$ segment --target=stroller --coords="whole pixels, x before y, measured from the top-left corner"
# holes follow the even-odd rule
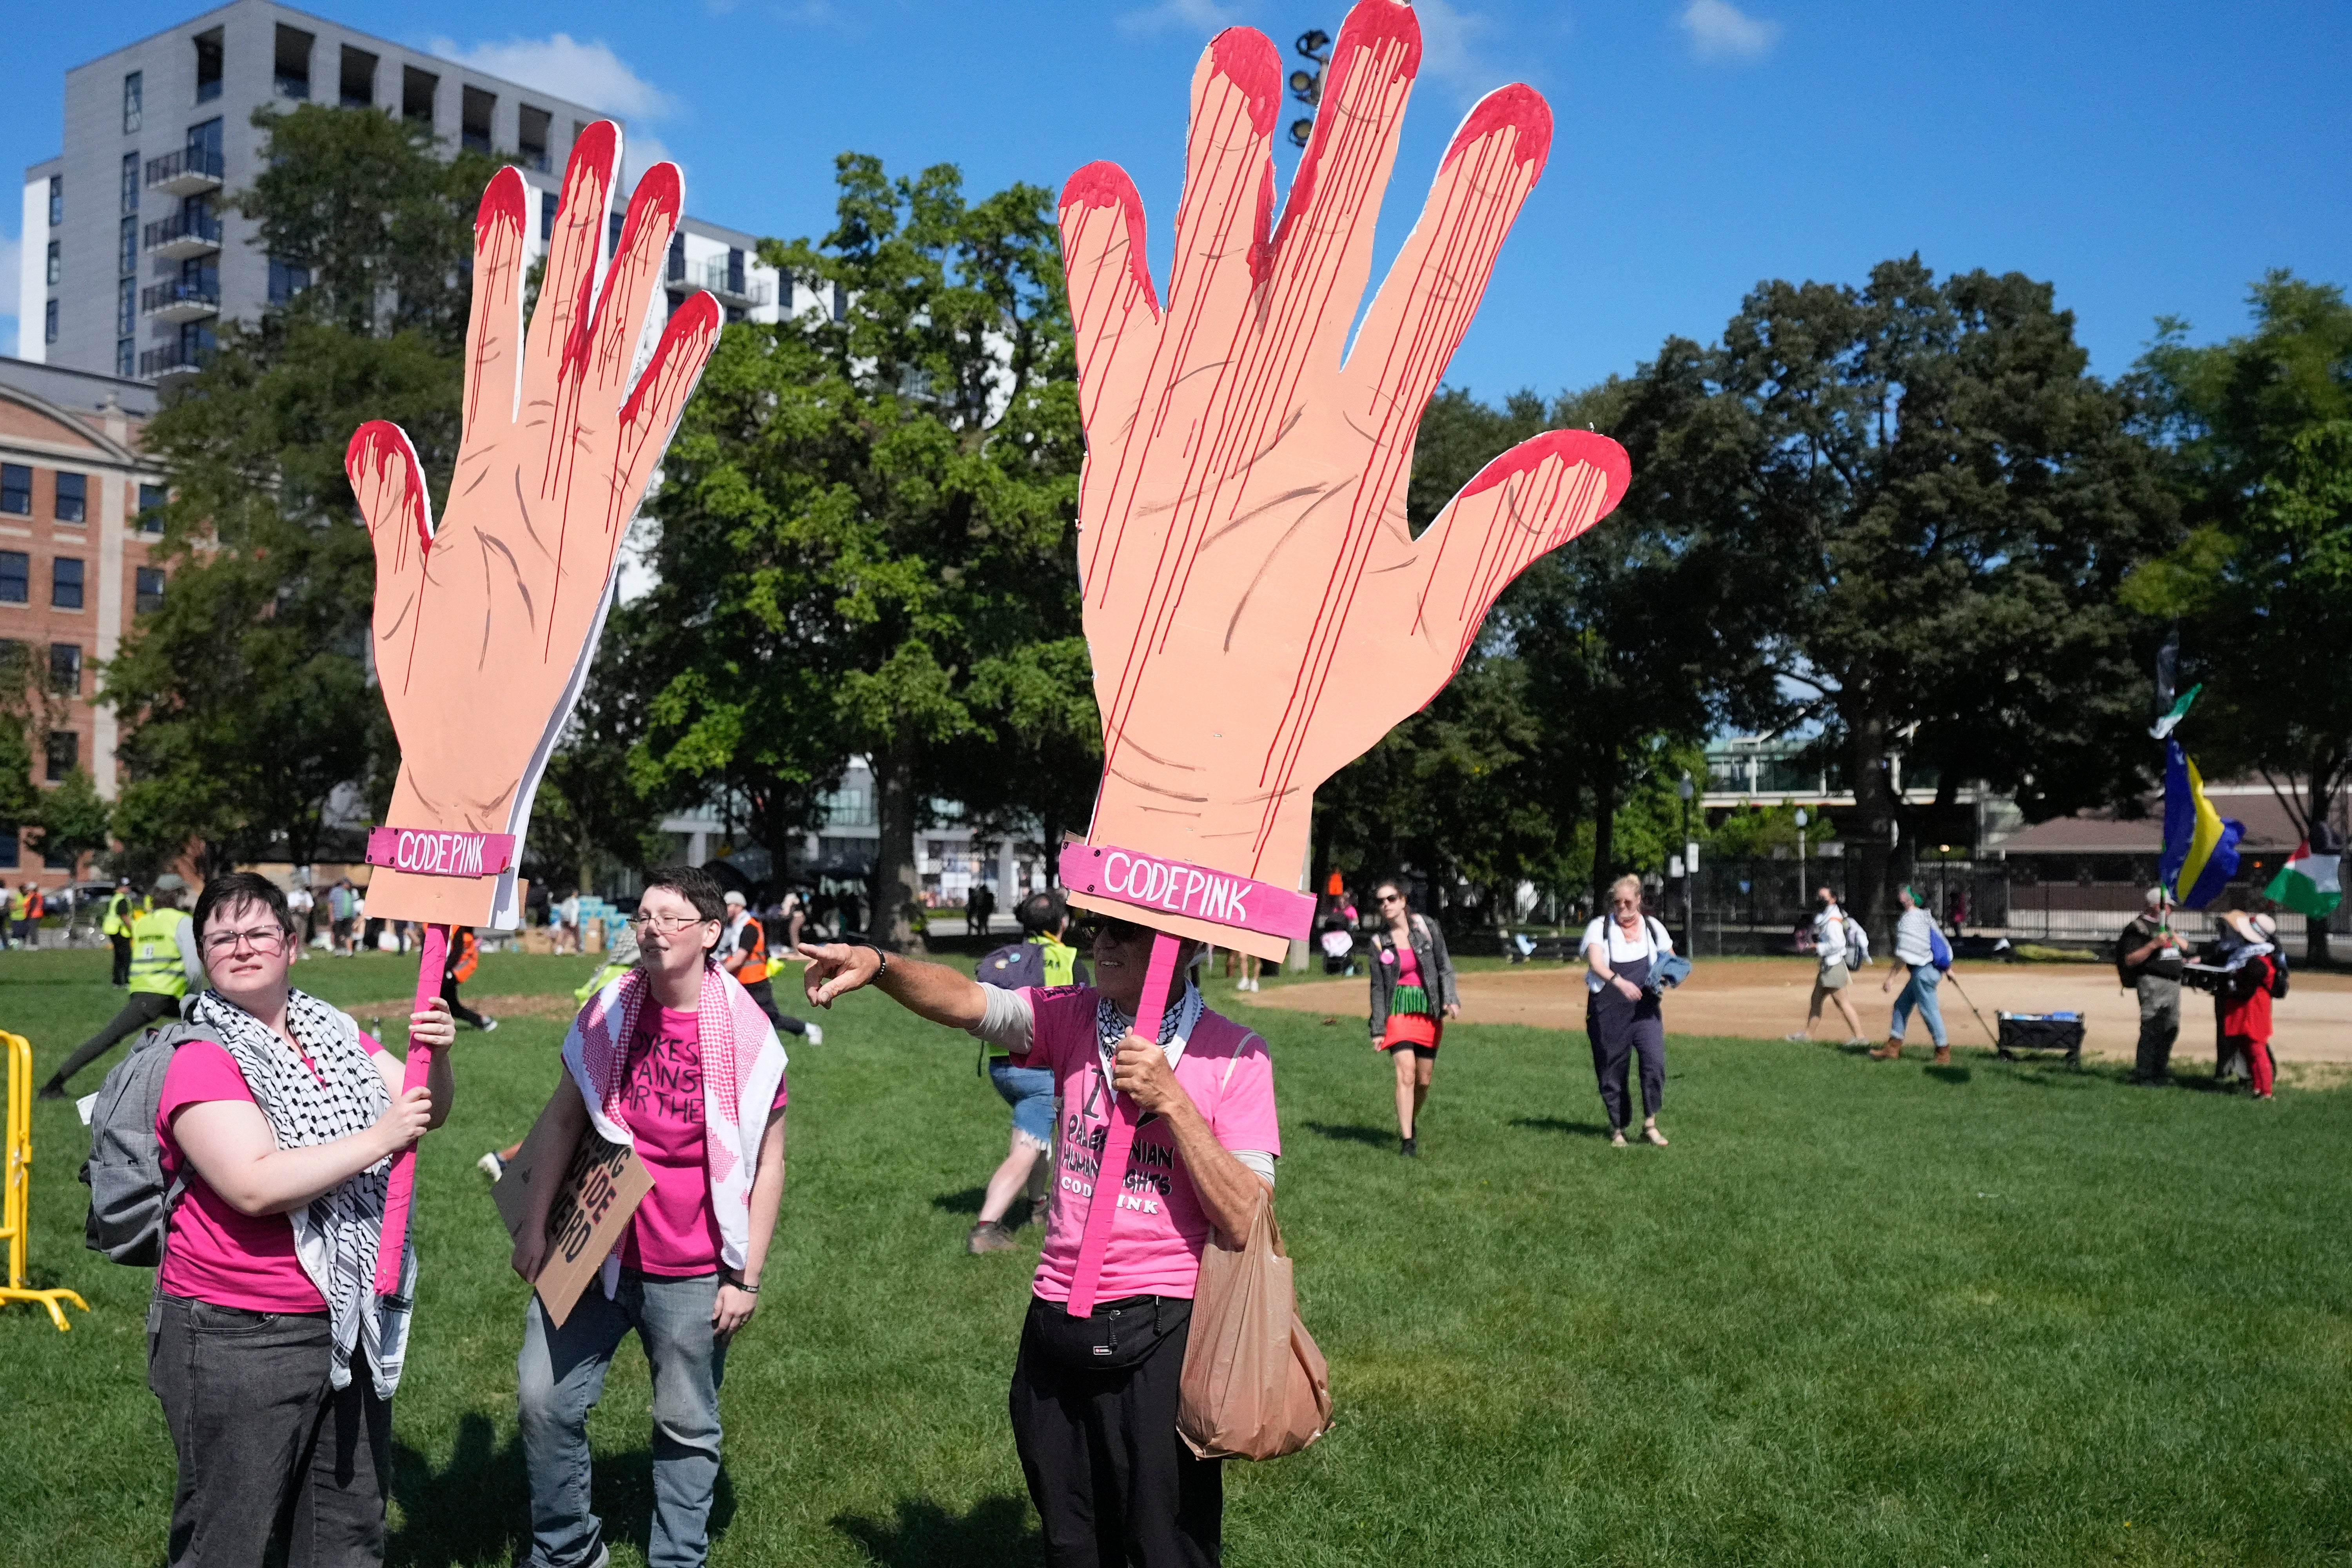
[[[1323,955],[1323,964],[1326,973],[1333,975],[1352,975],[1354,972],[1354,936],[1344,918],[1336,909],[1326,913],[1318,921],[1317,942]]]

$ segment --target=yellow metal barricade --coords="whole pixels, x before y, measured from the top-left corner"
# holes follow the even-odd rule
[[[31,1047],[23,1037],[0,1031],[0,1042],[7,1051],[5,1189],[0,1194],[0,1234],[8,1245],[7,1284],[0,1289],[0,1303],[16,1300],[36,1301],[45,1306],[60,1332],[69,1328],[59,1301],[68,1300],[87,1312],[88,1305],[75,1291],[64,1289],[33,1289],[26,1286],[29,1213],[30,1127],[33,1095]]]

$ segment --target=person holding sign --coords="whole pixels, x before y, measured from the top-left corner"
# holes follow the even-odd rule
[[[1015,1441],[1053,1563],[1213,1563],[1219,1558],[1223,1500],[1221,1462],[1194,1457],[1180,1438],[1175,1421],[1195,1281],[1212,1226],[1234,1247],[1246,1237],[1261,1188],[1271,1188],[1280,1147],[1271,1061],[1262,1038],[1206,1007],[1189,973],[1203,944],[1181,942],[1155,1042],[1134,1033],[1156,933],[1142,926],[1106,919],[1091,941],[1095,984],[1003,990],[950,968],[856,945],[805,946],[807,995],[821,1007],[869,984],[929,1021],[961,1029],[1009,1053],[1013,1066],[1050,1070],[1061,1101],[1055,1184],[1009,1394]],[[1114,1196],[1118,1205],[1089,1317],[1067,1310],[1115,1090],[1132,1096],[1141,1120]]]
[[[434,1052],[425,1086],[403,1089],[404,1067],[341,1010],[289,985],[297,936],[283,893],[263,876],[240,871],[209,880],[193,915],[212,985],[194,1002],[164,1075],[155,1123],[163,1177],[184,1189],[172,1205],[149,1333],[148,1369],[179,1459],[167,1556],[170,1563],[260,1563],[284,1520],[287,1560],[296,1563],[382,1563],[391,1449],[390,1403],[401,1376],[416,1272],[413,1248],[403,1255],[398,1295],[378,1297],[373,1289],[392,1158],[447,1118],[455,1093],[448,1055],[455,1026],[438,1000],[411,1016],[410,1044]]]
[[[633,1147],[653,1181],[596,1279],[562,1311],[533,1293],[519,1362],[519,1405],[531,1511],[530,1568],[572,1568],[601,1560],[602,1523],[590,1510],[591,1464],[585,1425],[622,1339],[636,1331],[652,1370],[655,1509],[647,1563],[671,1568],[703,1563],[720,1457],[719,1389],[729,1342],[753,1315],[783,1185],[786,1053],[767,1016],[716,960],[727,913],[721,889],[709,872],[681,866],[651,872],[635,921],[639,963],[586,1003],[563,1043],[564,1077],[542,1115],[554,1146],[569,1152],[591,1129],[608,1143]],[[517,1274],[536,1283],[551,1258],[549,1222],[560,1183],[550,1180],[530,1185],[511,1260]]]

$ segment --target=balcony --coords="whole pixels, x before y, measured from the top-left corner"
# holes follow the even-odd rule
[[[220,249],[221,227],[219,220],[212,216],[182,214],[144,226],[143,246],[152,255],[165,260],[181,260],[215,253]]]
[[[191,147],[146,161],[144,168],[145,189],[175,197],[205,195],[219,189],[225,181],[222,153],[204,147]]]
[[[751,276],[747,266],[740,277],[731,276],[728,257],[715,255],[698,266],[673,267],[666,279],[667,289],[673,292],[688,293],[706,289],[728,305],[749,308],[764,307],[773,302],[774,293],[772,282]]]
[[[145,287],[141,295],[141,313],[160,321],[181,323],[205,319],[219,314],[218,285],[174,279]]]
[[[181,343],[172,344],[142,352],[139,357],[139,374],[142,379],[160,381],[185,374],[193,374],[203,368],[202,353]]]

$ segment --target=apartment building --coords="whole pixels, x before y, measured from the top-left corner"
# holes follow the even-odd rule
[[[0,357],[0,643],[29,655],[53,701],[47,732],[35,740],[35,780],[44,784],[58,783],[78,765],[90,771],[101,797],[112,799],[117,788],[115,716],[95,699],[98,666],[113,658],[133,616],[160,605],[166,589],[163,568],[150,553],[162,536],[153,513],[163,499],[163,477],[140,458],[141,434],[156,407],[156,391],[145,383]],[[29,879],[55,887],[72,878],[74,866],[45,863],[40,852],[11,829],[0,832],[0,868],[12,884]]]
[[[18,353],[26,361],[153,383],[194,370],[203,361],[223,320],[249,321],[307,284],[304,275],[260,250],[252,222],[223,209],[222,195],[247,184],[257,169],[263,133],[251,123],[256,110],[318,102],[393,114],[429,128],[446,148],[467,147],[515,159],[536,193],[541,216],[531,240],[543,246],[573,138],[606,111],[469,68],[267,0],[236,0],[67,71],[62,152],[25,173]],[[774,269],[757,263],[753,237],[688,216],[673,244],[668,272],[671,308],[697,289],[709,288],[733,320],[767,321],[815,301],[804,289],[797,300]],[[616,242],[623,215],[614,211],[611,237]]]

